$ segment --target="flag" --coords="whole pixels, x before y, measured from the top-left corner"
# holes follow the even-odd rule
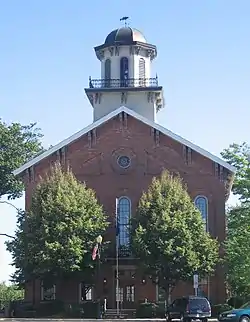
[[[93,249],[92,254],[92,260],[95,260],[98,254],[98,245],[97,243]]]

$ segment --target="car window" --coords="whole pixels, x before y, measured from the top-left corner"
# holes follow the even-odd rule
[[[181,305],[182,307],[186,307],[188,303],[188,299],[187,298],[183,298],[181,301]]]
[[[181,299],[176,299],[175,302],[175,307],[180,307],[181,305]]]
[[[200,309],[202,310],[210,308],[209,302],[205,299],[199,298],[201,299],[196,298],[194,299],[190,299],[189,302],[189,306],[192,308]]]

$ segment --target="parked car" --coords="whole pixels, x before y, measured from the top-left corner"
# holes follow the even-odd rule
[[[192,296],[187,296],[189,297],[184,297],[175,299],[171,305],[167,308],[166,317],[167,321],[169,322],[173,319],[178,319],[182,321],[183,322],[188,322],[192,320],[203,320],[201,321],[206,322],[209,320],[207,319],[211,317],[211,306],[208,300],[204,297]]]
[[[229,311],[223,312],[220,314],[218,320],[222,322],[250,322],[250,302],[247,302],[239,308],[237,309],[233,309]]]

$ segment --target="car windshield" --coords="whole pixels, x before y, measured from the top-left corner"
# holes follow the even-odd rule
[[[250,308],[250,302],[248,302],[244,304],[239,308],[241,309]]]
[[[198,309],[196,308],[204,310],[205,309],[209,309],[209,304],[207,300],[205,299],[199,299],[195,298],[197,299],[190,299],[189,303],[190,307],[194,308]]]

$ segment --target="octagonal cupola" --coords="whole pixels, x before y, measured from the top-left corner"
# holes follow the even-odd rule
[[[89,88],[86,88],[85,91],[94,109],[94,120],[99,119],[113,110],[123,105],[154,121],[156,112],[163,106],[163,101],[162,88],[158,84],[158,80],[157,76],[151,78],[151,66],[152,62],[157,55],[157,49],[155,45],[148,43],[143,33],[136,29],[125,25],[110,32],[106,37],[104,43],[94,48],[97,57],[101,64],[100,79],[89,79]]]
[[[108,35],[102,45],[95,47],[95,52],[97,57],[101,62],[101,79],[110,80],[105,82],[111,87],[118,87],[124,84],[126,86],[136,86],[149,85],[157,81],[152,79],[151,78],[151,61],[156,57],[157,53],[156,46],[147,43],[146,39],[142,33],[136,29],[127,26],[111,31]]]

